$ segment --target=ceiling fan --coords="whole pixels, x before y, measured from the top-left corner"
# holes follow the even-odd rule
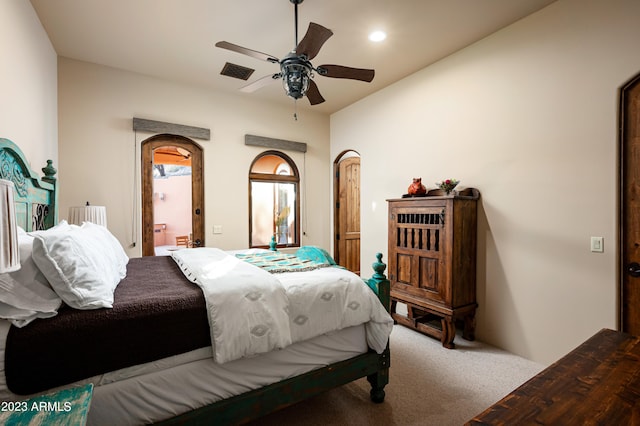
[[[374,69],[365,69],[355,68],[338,65],[322,65],[315,67],[310,62],[319,52],[324,43],[333,35],[332,31],[318,24],[311,22],[303,39],[298,44],[298,6],[305,0],[290,0],[295,6],[295,48],[281,60],[274,56],[223,41],[217,42],[214,46],[250,56],[257,59],[279,64],[280,72],[263,77],[240,89],[245,92],[252,92],[277,80],[282,79],[283,86],[287,95],[296,100],[306,95],[311,105],[319,104],[325,101],[320,93],[317,85],[313,80],[314,72],[322,76],[336,78],[351,79],[369,82],[373,80],[375,73]]]

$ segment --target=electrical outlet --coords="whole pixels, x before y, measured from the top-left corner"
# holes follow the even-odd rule
[[[591,252],[604,252],[604,248],[603,237],[591,237]]]
[[[223,233],[223,229],[222,225],[214,225],[213,228],[213,233],[216,234],[221,234]]]

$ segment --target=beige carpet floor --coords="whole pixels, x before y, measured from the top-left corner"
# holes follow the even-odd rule
[[[385,387],[386,397],[382,404],[373,404],[369,398],[370,387],[366,379],[361,379],[255,421],[252,426],[298,425],[305,426],[347,425],[428,426],[462,425],[542,370],[544,366],[506,352],[478,341],[470,342],[457,335],[455,341],[456,349],[451,350],[443,348],[439,341],[397,324],[392,333],[390,342],[391,354],[390,383]]]

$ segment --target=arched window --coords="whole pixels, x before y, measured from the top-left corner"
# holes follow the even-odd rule
[[[274,235],[278,247],[300,247],[299,230],[300,205],[298,196],[299,190],[299,173],[293,160],[283,153],[276,151],[266,151],[257,156],[251,165],[249,177],[249,238],[250,247],[260,247],[267,248]]]

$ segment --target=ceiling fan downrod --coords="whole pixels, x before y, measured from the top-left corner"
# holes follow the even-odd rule
[[[302,3],[305,0],[290,0],[290,2],[294,4],[294,18],[295,16],[294,22],[294,26],[295,40],[294,51],[298,44],[298,5]]]

